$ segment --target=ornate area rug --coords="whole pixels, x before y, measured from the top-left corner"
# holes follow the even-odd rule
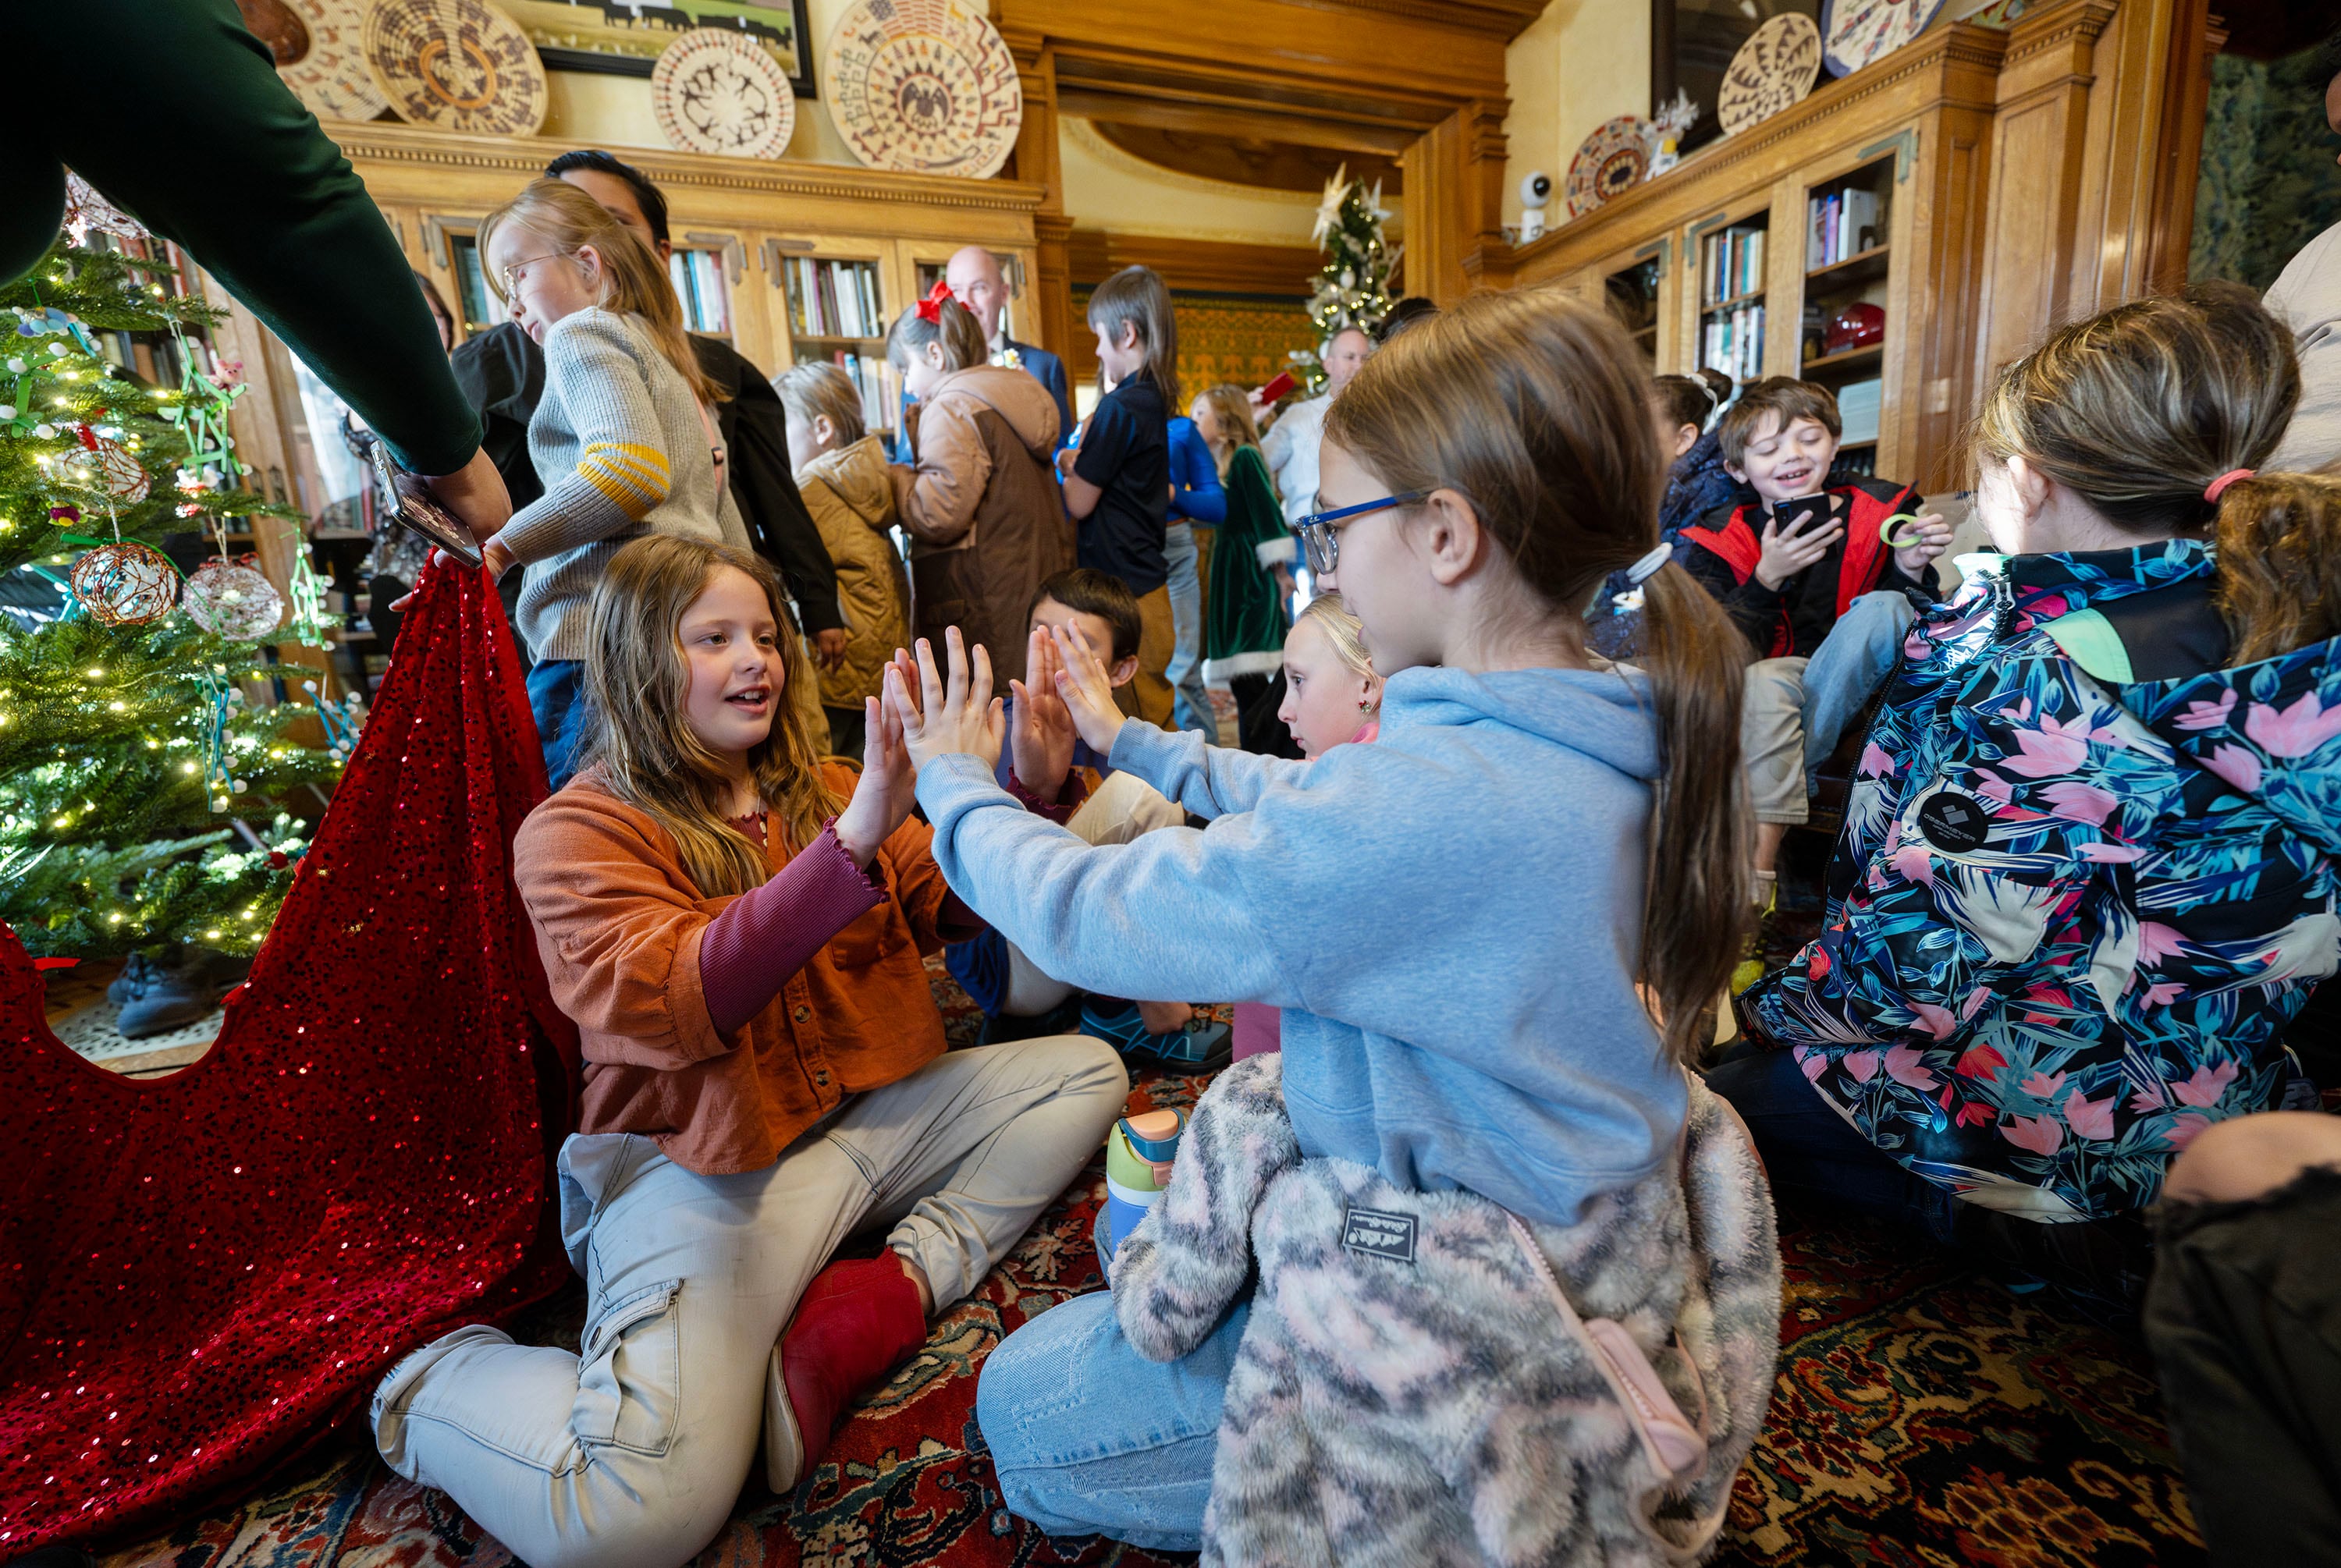
[[[1788,1287],[1781,1374],[1767,1431],[1738,1485],[1721,1563],[1878,1565],[1881,1568],[2032,1568],[2195,1563],[2205,1560],[2168,1445],[2151,1365],[2142,1347],[2060,1313],[2052,1301],[2014,1297],[1934,1253],[1864,1225],[1833,1225],[1784,1216]],[[1005,1513],[972,1413],[976,1371],[1004,1334],[1051,1305],[1102,1285],[1088,1236],[1103,1188],[1102,1161],[1093,1165],[973,1296],[937,1322],[924,1352],[855,1411],[816,1474],[790,1498],[773,1497],[756,1480],[698,1568],[980,1568],[1184,1562],[1091,1537],[1051,1541]],[[489,1568],[514,1560],[443,1497],[394,1477],[355,1439],[299,1463],[250,1497],[103,1560],[107,1568]],[[583,1300],[573,1291],[513,1326],[523,1343],[576,1343]],[[1132,1105],[1190,1105],[1202,1080],[1157,1077],[1139,1083]],[[972,1039],[972,1008],[938,987],[955,1040]]]

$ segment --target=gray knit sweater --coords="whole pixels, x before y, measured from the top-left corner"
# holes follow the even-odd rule
[[[528,432],[531,459],[544,487],[544,495],[516,513],[497,537],[526,568],[515,620],[534,660],[576,660],[584,658],[586,603],[608,561],[626,541],[651,531],[669,532],[749,547],[735,503],[719,481],[706,423],[687,382],[664,358],[637,317],[589,307],[554,323],[544,336],[545,384]]]

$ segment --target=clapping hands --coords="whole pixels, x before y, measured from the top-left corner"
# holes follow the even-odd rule
[[[1054,680],[1061,662],[1049,627],[1035,625],[1029,633],[1025,680],[1010,681],[1015,700],[1010,741],[1014,775],[1024,787],[1044,800],[1056,802],[1071,767],[1078,735],[1071,714]]]
[[[865,748],[862,769],[851,799],[833,824],[839,841],[858,866],[866,867],[876,851],[910,814],[914,798],[915,772],[904,744],[902,724],[891,708],[875,697],[865,700]]]
[[[1127,717],[1115,701],[1112,677],[1103,658],[1076,623],[1054,628],[1050,636],[1049,677],[1081,739],[1101,756],[1109,755]],[[1039,671],[1027,668],[1038,682]]]
[[[976,756],[989,767],[995,766],[1002,749],[1006,724],[1001,702],[992,696],[993,683],[989,654],[981,643],[973,649],[971,662],[958,627],[946,629],[948,675],[938,672],[931,643],[925,639],[918,640],[915,659],[900,649],[884,673],[884,701],[900,730],[912,770],[921,769],[937,757],[963,753]]]

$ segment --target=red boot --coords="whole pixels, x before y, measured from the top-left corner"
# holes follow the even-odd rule
[[[917,1289],[891,1249],[874,1259],[834,1261],[820,1273],[803,1295],[792,1320],[773,1352],[768,1371],[764,1429],[768,1481],[774,1493],[786,1494],[821,1462],[839,1413],[856,1393],[890,1373],[922,1346],[929,1332]]]

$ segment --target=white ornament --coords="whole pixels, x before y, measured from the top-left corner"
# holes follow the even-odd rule
[[[1312,231],[1312,238],[1321,248],[1326,236],[1339,225],[1340,209],[1350,185],[1346,176],[1346,163],[1337,168],[1337,174],[1328,181],[1316,213]]]
[[[68,352],[65,344],[53,342],[47,345],[47,352],[53,357],[62,358]]]
[[[0,422],[14,421],[18,415],[18,409],[13,404],[0,404]]]
[[[46,440],[54,439],[57,433],[54,426],[45,422],[35,424],[33,432],[35,439]]]
[[[191,618],[204,630],[231,640],[253,640],[273,631],[284,617],[284,601],[275,589],[261,572],[249,566],[214,558],[208,560],[189,577],[183,591],[183,603]]]
[[[24,374],[28,368],[25,361],[19,357],[11,356],[5,362],[7,368],[12,373]]]

